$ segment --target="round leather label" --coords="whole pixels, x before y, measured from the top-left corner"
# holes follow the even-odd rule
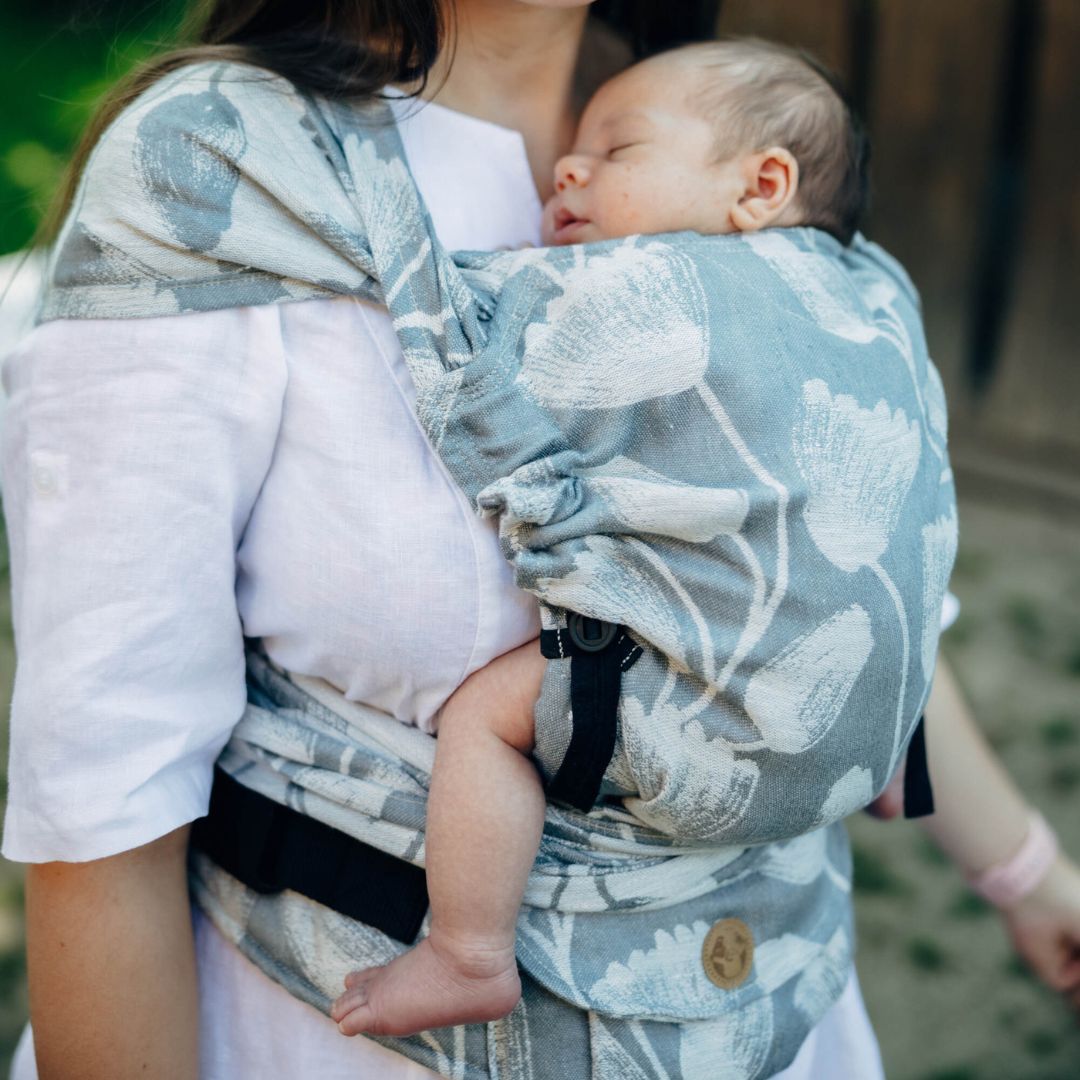
[[[753,934],[741,919],[729,918],[716,922],[706,935],[702,950],[702,962],[705,973],[713,984],[724,989],[734,989],[745,981],[752,969],[754,946]]]

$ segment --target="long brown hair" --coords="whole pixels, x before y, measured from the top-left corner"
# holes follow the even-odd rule
[[[421,92],[431,69],[446,40],[453,15],[453,0],[199,0],[193,3],[181,36],[187,44],[146,61],[118,82],[103,99],[76,148],[52,206],[36,238],[39,244],[52,243],[70,205],[89,152],[115,117],[160,78],[185,65],[216,58],[247,63],[273,71],[303,90],[332,98],[362,99],[377,93],[389,83],[418,83]],[[666,0],[597,0],[592,11],[628,39],[638,55],[710,33],[720,0],[673,4]]]

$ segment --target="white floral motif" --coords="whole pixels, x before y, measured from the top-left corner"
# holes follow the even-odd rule
[[[817,546],[837,567],[848,572],[874,563],[884,554],[918,469],[922,436],[917,422],[909,423],[902,408],[892,412],[883,400],[872,410],[861,408],[850,395],[832,395],[823,380],[810,380],[803,385],[803,409],[794,431],[793,448],[798,467],[808,487],[805,522]]]
[[[872,410],[861,408],[853,397],[844,394],[833,396],[824,381],[817,379],[803,383],[803,411],[795,426],[792,449],[808,490],[804,520],[818,548],[837,567],[850,573],[867,566],[876,574],[893,602],[901,634],[902,654],[890,773],[897,760],[904,724],[910,649],[910,629],[902,595],[880,560],[886,552],[918,470],[922,441],[919,421],[909,423],[903,408],[892,412],[883,399]]]
[[[860,605],[851,605],[787,647],[753,673],[745,693],[745,709],[770,749],[783,753],[801,753],[817,743],[827,732],[840,713],[873,648],[870,618]]]
[[[953,511],[922,528],[923,554],[923,566],[922,641],[921,656],[923,673],[928,681],[932,676],[936,659],[941,619],[941,610],[956,554],[958,538],[957,519]]]
[[[634,950],[625,961],[610,963],[603,977],[591,986],[587,996],[595,1008],[613,1015],[630,1016],[641,1011],[642,1002],[649,1002],[649,1014],[654,1017],[703,1018],[715,1015],[724,993],[707,979],[700,959],[702,946],[712,924],[698,920],[691,926],[677,925],[670,931],[659,929],[654,934],[654,949]]]
[[[803,250],[776,229],[742,235],[743,242],[768,264],[792,291],[817,325],[830,334],[860,344],[871,343],[881,333],[867,317],[847,275],[842,270],[835,259],[816,252]]]
[[[839,928],[817,958],[808,964],[797,982],[794,997],[795,1006],[804,1015],[811,1025],[816,1024],[832,1004],[840,997],[851,971],[851,946],[844,928]]]
[[[375,967],[384,965],[405,950],[381,932],[329,909],[315,908],[298,895],[289,893],[287,900],[276,906],[281,923],[279,932],[289,947],[297,964],[322,993],[332,999],[340,993],[345,974],[357,968],[357,957],[364,958],[364,966]]]
[[[670,479],[630,459],[619,456],[606,463],[603,469],[581,470],[579,476],[588,483],[593,492],[603,498],[615,517],[634,532],[653,533],[674,537],[692,543],[706,543],[721,535],[735,535],[743,526],[750,505],[747,495],[743,489],[697,487]]]
[[[601,1080],[674,1080],[666,1070],[660,1071],[654,1069],[647,1071],[617,1040],[610,1032],[601,1018],[591,1013],[589,1017],[591,1042],[594,1061],[593,1076]]]
[[[710,357],[706,302],[693,264],[667,245],[652,243],[642,246],[621,245],[609,253],[584,257],[561,277],[562,293],[548,303],[544,320],[534,322],[527,328],[519,381],[537,400],[554,407],[589,409],[615,408],[693,389],[701,383]],[[663,306],[652,301],[658,294],[666,297]]]
[[[871,769],[854,766],[833,784],[821,808],[818,821],[823,825],[842,819],[860,808],[869,804],[873,797],[873,775]]]
[[[926,404],[927,418],[930,431],[943,451],[947,441],[947,406],[944,389],[940,375],[933,363],[926,363],[926,382],[924,386],[924,399]]]
[[[794,885],[806,885],[814,881],[826,870],[828,835],[825,829],[816,829],[789,841],[768,846],[756,868],[758,872],[768,877]]]
[[[820,955],[823,949],[821,944],[791,933],[785,933],[779,937],[763,941],[757,946],[754,956],[754,972],[758,986],[766,993],[771,993],[798,975]]]
[[[774,1020],[772,998],[765,997],[716,1019],[681,1025],[679,1072],[680,1080],[756,1080],[768,1057],[773,1040]]]
[[[670,705],[654,708],[647,716],[639,699],[627,695],[622,702],[623,749],[642,794],[624,800],[628,812],[659,831],[713,842],[744,817],[756,790],[761,770],[752,760],[737,758],[733,750],[722,738],[707,739],[699,720],[690,721],[679,735],[682,714]]]

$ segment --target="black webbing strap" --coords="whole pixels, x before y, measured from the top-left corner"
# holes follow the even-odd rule
[[[341,913],[380,930],[399,941],[409,944],[415,939],[429,904],[424,870],[380,850],[249,789],[219,768],[215,768],[208,816],[194,822],[191,842],[230,874],[259,893],[270,894],[289,888]]]
[[[605,771],[614,753],[622,672],[630,668],[642,653],[641,647],[634,642],[623,627],[570,613],[567,629],[543,630],[540,637],[541,653],[549,659],[571,658],[571,705],[573,726],[569,745],[560,767],[547,786],[547,796],[587,813],[595,805]]]
[[[908,748],[904,781],[904,817],[915,818],[934,814],[934,800],[928,766],[925,736],[925,716],[920,716]]]

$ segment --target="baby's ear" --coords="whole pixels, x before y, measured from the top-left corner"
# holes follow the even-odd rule
[[[738,232],[752,232],[772,225],[793,223],[785,219],[785,214],[792,208],[798,189],[799,177],[798,162],[789,151],[781,147],[774,147],[748,156],[743,164],[744,193],[730,211],[731,223]]]

